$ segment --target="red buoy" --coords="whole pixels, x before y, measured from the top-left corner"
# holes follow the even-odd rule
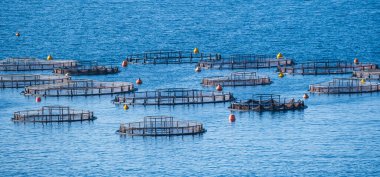
[[[128,63],[126,62],[128,61],[123,61],[122,63],[122,67],[126,67]]]
[[[235,122],[236,119],[234,114],[231,113],[229,116],[229,121],[231,122]]]
[[[216,87],[217,92],[218,91],[222,91],[223,89],[221,85],[219,83]]]
[[[354,64],[358,64],[359,62],[360,61],[356,58],[354,58]]]
[[[41,102],[41,97],[36,97],[36,102]]]
[[[140,85],[141,83],[142,85],[142,81],[139,77],[136,81],[136,84]]]

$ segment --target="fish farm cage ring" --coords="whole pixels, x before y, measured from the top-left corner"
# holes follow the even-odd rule
[[[45,106],[40,109],[36,110],[31,110],[19,111],[15,112],[12,119],[11,120],[15,122],[41,122],[45,123],[52,122],[67,122],[84,121],[88,121],[95,120],[96,118],[93,113],[94,112],[82,110],[74,110],[67,106]]]
[[[120,124],[119,130],[115,131],[120,134],[125,134],[133,136],[164,136],[187,135],[192,135],[201,134],[206,132],[206,130],[201,123],[196,122],[192,121],[180,121],[174,120],[174,118],[170,116],[148,116],[143,118],[145,119],[140,122],[135,122],[123,124]]]

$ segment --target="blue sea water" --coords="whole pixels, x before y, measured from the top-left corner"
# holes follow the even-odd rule
[[[0,176],[223,176],[380,176],[380,93],[341,95],[323,95],[313,94],[306,102],[308,108],[304,110],[272,113],[236,112],[237,122],[228,123],[228,104],[132,107],[126,111],[110,102],[113,96],[43,98],[41,103],[35,103],[34,98],[21,95],[22,89],[0,89]],[[182,1],[175,0],[151,1],[90,0],[72,1],[56,1],[36,0],[24,1],[2,0],[0,4],[0,58],[24,56],[44,58],[50,53],[54,58],[73,59],[119,65],[127,54],[159,49],[191,50],[196,46],[203,52],[219,53],[223,55],[241,53],[274,54],[281,52],[287,57],[293,58],[298,62],[311,59],[345,59],[351,62],[355,56],[361,61],[380,63],[380,1],[371,0],[367,1],[352,0],[300,1],[293,0],[281,1],[210,1],[206,0]],[[80,77],[106,81],[134,81],[140,77],[144,83],[137,87],[142,91],[160,88],[181,87],[213,90],[214,88],[200,86],[202,77],[229,74],[230,70],[204,70],[200,73],[194,73],[194,65],[184,64],[180,65],[130,65],[117,75]],[[172,115],[180,119],[201,121],[208,131],[200,136],[159,137],[122,137],[114,133],[120,123],[138,121],[149,115]],[[336,77],[347,77],[351,75],[311,76],[289,76],[279,79],[273,69],[251,70],[271,76],[273,84],[266,86],[223,88],[242,100],[256,93],[274,93],[289,97],[300,98],[307,90],[309,84],[328,81]],[[41,106],[58,104],[94,111],[98,119],[90,123],[50,124],[14,124],[10,119],[15,111],[40,108]],[[20,37],[15,36],[16,31],[21,33]],[[51,73],[47,71],[38,73]]]

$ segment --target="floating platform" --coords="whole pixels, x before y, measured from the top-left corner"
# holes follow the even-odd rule
[[[116,131],[121,134],[127,134],[133,136],[163,136],[184,135],[190,135],[201,134],[207,131],[204,129],[203,124],[197,122],[189,121],[175,121],[173,117],[165,116],[146,116],[142,122],[134,122],[125,124],[121,124],[119,130]]]
[[[159,89],[155,91],[135,92],[130,94],[126,96],[117,96],[112,102],[116,104],[141,105],[169,105],[190,104],[199,104],[214,103],[229,102],[234,100],[233,94],[229,92],[219,92],[205,91],[193,89],[175,88],[171,88],[167,89]]]
[[[380,80],[380,69],[369,69],[371,70],[358,71],[354,71],[353,73],[353,77],[359,78],[363,78],[367,80]]]
[[[76,67],[72,68],[73,67],[65,67],[55,68],[53,72],[56,74],[60,74],[77,75],[98,75],[115,74],[120,72],[118,67],[116,66],[110,66],[98,65],[97,62],[80,62],[80,65]]]
[[[7,75],[0,75],[0,88],[22,88],[28,86],[38,85],[45,84],[51,84],[67,82],[71,78],[69,77],[57,75],[45,75],[25,74],[9,74]]]
[[[299,63],[295,65],[291,65],[283,66],[279,67],[279,71],[281,71],[284,73],[294,74],[309,75],[313,75],[334,74],[342,74],[351,73],[354,71],[359,71],[371,69],[375,69],[377,67],[376,64],[367,63],[363,63],[353,64],[355,63],[339,60],[329,60],[325,61],[311,61],[303,63]]]
[[[376,82],[371,82],[363,80],[365,79],[351,78],[336,78],[331,81],[317,84],[313,84],[309,86],[309,92],[320,93],[335,94],[352,93],[356,93],[375,92],[380,91],[380,83]]]
[[[76,67],[79,63],[75,60],[45,60],[33,58],[7,58],[9,59],[0,60],[0,71],[22,71],[43,70],[51,70],[55,68],[64,67]]]
[[[219,54],[213,54],[215,55],[202,53],[194,54],[193,52],[189,51],[181,51],[163,50],[160,50],[156,51],[149,51],[139,54],[135,54],[127,56],[126,60],[128,63],[135,64],[171,64],[192,63],[198,63],[198,62],[206,59],[209,60],[217,60],[221,59],[221,55]]]
[[[278,59],[274,56],[259,55],[249,54],[240,54],[238,55],[232,55],[228,58],[230,59],[210,60],[203,60],[198,63],[197,66],[207,69],[250,69],[267,68],[276,67],[280,65],[290,65],[294,63],[291,59],[281,58],[283,59]]]
[[[307,108],[308,107],[304,105],[304,101],[302,100],[295,101],[295,99],[289,99],[283,98],[282,99],[280,95],[268,94],[256,94],[258,95],[254,95],[252,99],[233,102],[229,108],[234,110],[253,111],[261,112],[264,111],[278,111],[295,110],[299,110]]]
[[[49,84],[39,85],[26,87],[23,94],[28,95],[54,96],[83,96],[98,95],[111,94],[126,93],[131,92],[136,90],[133,84],[129,82],[103,82],[91,80],[70,80],[63,83]]]
[[[67,106],[45,106],[38,110],[28,110],[15,112],[12,119],[10,120],[17,122],[41,122],[45,123],[52,122],[64,122],[85,121],[90,121],[96,119],[96,118],[93,113],[94,112],[89,111],[79,110],[74,110]]]
[[[268,76],[264,76],[256,75],[256,72],[234,72],[229,75],[231,76],[219,76],[209,77],[203,78],[202,83],[203,85],[208,86],[215,86],[219,85],[224,86],[250,86],[261,85],[272,84],[271,80]]]

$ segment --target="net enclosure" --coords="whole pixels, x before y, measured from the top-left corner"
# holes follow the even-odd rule
[[[374,69],[378,66],[376,64],[368,63],[358,63],[356,64],[354,63],[341,60],[326,60],[322,61],[310,61],[303,63],[298,63],[295,65],[290,65],[282,66],[278,68],[280,72],[292,74],[309,75],[314,75],[335,74],[342,74],[351,73],[354,71],[360,71],[370,69]]]
[[[99,65],[97,62],[81,62],[79,63],[81,64],[76,67],[62,67],[56,68],[52,71],[56,74],[60,74],[77,75],[98,75],[115,74],[120,72],[118,67],[116,66]]]
[[[136,92],[130,94],[125,96],[118,96],[112,101],[116,104],[141,105],[168,105],[189,104],[199,104],[214,103],[229,102],[234,100],[233,94],[229,92],[218,92],[198,90],[194,89],[176,88],[170,88],[166,89],[158,89],[154,91]]]
[[[174,120],[174,118],[170,116],[148,116],[143,118],[145,119],[140,122],[134,122],[125,124],[121,124],[119,130],[116,131],[121,134],[127,134],[133,136],[162,136],[185,135],[190,135],[201,134],[207,131],[206,130],[201,123],[196,122],[192,121]]]
[[[253,95],[252,99],[244,100],[240,100],[232,103],[229,109],[235,110],[252,111],[262,112],[263,111],[277,111],[296,110],[301,110],[307,108],[306,104],[305,106],[303,100],[296,100],[293,98],[291,99],[283,98],[282,99],[280,95],[270,94],[255,94],[257,95]]]
[[[58,75],[48,75],[28,74],[8,74],[4,75],[0,75],[0,88],[22,88],[28,86],[38,85],[45,84],[50,84],[67,82],[71,78],[66,76]]]
[[[54,96],[81,96],[98,95],[111,94],[126,93],[131,92],[136,90],[133,84],[129,82],[104,82],[91,80],[87,80],[83,79],[84,80],[70,80],[66,82],[53,84],[48,84],[32,86],[25,87],[23,94],[28,95]]]
[[[202,84],[206,86],[214,86],[218,85],[225,86],[250,86],[261,85],[272,84],[271,79],[267,76],[265,76],[257,75],[256,72],[234,72],[229,75],[231,76],[220,76],[206,77],[202,79]]]
[[[45,106],[40,109],[36,110],[28,110],[15,112],[13,115],[12,121],[19,122],[46,122],[44,123],[51,122],[64,122],[85,121],[90,121],[96,119],[96,118],[93,113],[93,112],[85,110],[74,110],[67,106]]]
[[[193,52],[189,51],[164,50],[157,50],[153,51],[149,51],[142,53],[138,54],[134,54],[128,55],[125,61],[132,64],[171,64],[192,63],[198,63],[198,62],[206,59],[209,60],[217,60],[221,59],[221,55],[219,54],[208,54],[200,53],[194,54]]]
[[[282,58],[283,59],[278,59],[274,56],[263,55],[247,54],[237,54],[233,55],[229,56],[231,57],[225,59],[223,58],[219,60],[203,60],[199,62],[198,62],[197,66],[207,69],[250,69],[267,68],[276,67],[280,65],[290,65],[294,62],[290,59]]]
[[[354,71],[353,73],[353,77],[360,78],[368,79],[373,80],[380,80],[380,69],[371,69],[367,70],[359,71]]]
[[[364,80],[366,79],[350,78],[334,78],[332,81],[315,84],[313,84],[309,86],[309,92],[320,93],[334,94],[353,93],[377,92],[380,91],[380,83],[378,82],[373,82]]]
[[[75,60],[47,60],[32,58],[8,58],[6,59],[0,60],[0,71],[22,71],[43,70],[51,70],[55,68],[64,67],[76,67],[79,63]]]

